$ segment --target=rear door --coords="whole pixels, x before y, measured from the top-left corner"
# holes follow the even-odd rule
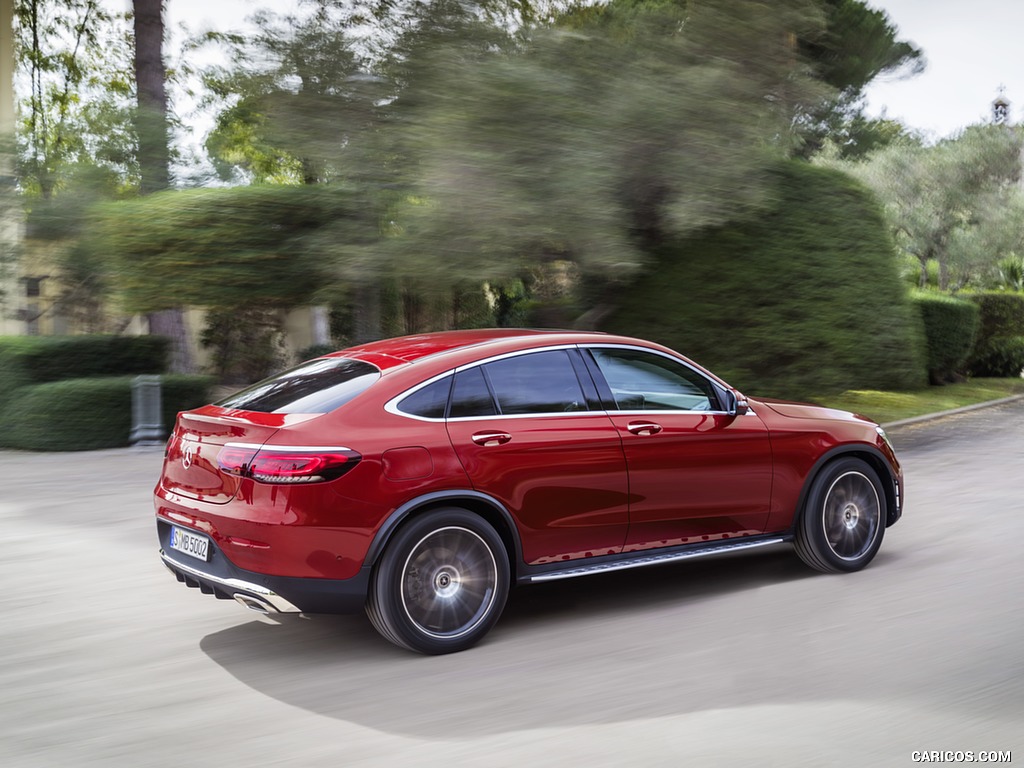
[[[596,391],[576,349],[550,349],[509,356],[456,371],[447,421],[450,440],[475,489],[501,500],[518,522],[525,561],[531,565],[621,552],[628,527],[628,485],[622,446],[617,430],[597,402]]]

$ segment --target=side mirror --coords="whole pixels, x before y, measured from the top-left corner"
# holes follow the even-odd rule
[[[731,390],[726,390],[725,403],[725,409],[727,414],[731,416],[741,416],[746,414],[749,410],[749,406],[745,397],[737,391]]]

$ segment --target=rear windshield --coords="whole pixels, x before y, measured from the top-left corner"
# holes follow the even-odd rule
[[[282,373],[264,380],[217,403],[219,407],[267,413],[325,413],[341,406],[353,399],[380,378],[380,370],[366,362],[344,358],[322,358],[307,362]]]

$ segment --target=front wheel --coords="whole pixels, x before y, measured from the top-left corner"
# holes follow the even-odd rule
[[[865,461],[853,457],[839,459],[825,466],[813,482],[795,532],[796,552],[806,564],[820,571],[833,573],[859,571],[873,559],[879,548],[884,534],[886,515],[886,497],[877,474]]]
[[[462,509],[443,509],[429,512],[410,521],[397,532],[375,568],[367,600],[367,613],[376,629],[391,642],[411,650],[427,654],[443,654],[464,650],[479,641],[493,626],[502,612],[509,589],[509,563],[503,543],[493,528],[478,516]]]

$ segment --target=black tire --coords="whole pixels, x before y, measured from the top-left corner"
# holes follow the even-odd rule
[[[510,573],[508,556],[501,538],[489,524],[477,515],[462,509],[450,508],[430,511],[404,524],[388,544],[373,572],[366,605],[367,615],[380,634],[400,647],[426,654],[445,654],[467,649],[484,637],[501,615],[509,591]]]
[[[795,531],[795,547],[800,558],[811,567],[827,573],[852,572],[864,568],[875,556],[883,539],[887,514],[887,504],[884,490],[876,472],[864,461],[851,457],[837,459],[824,467],[814,479]]]

